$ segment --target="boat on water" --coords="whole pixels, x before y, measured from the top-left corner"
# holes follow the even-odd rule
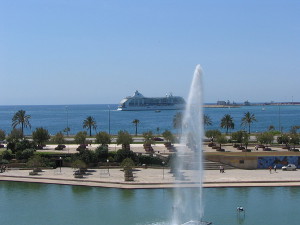
[[[157,112],[161,110],[177,110],[184,109],[186,104],[184,99],[182,97],[178,96],[173,96],[172,94],[168,94],[167,93],[165,97],[144,97],[140,92],[136,91],[135,91],[134,95],[122,99],[118,107],[118,110],[123,111],[143,111],[150,110],[157,111]]]

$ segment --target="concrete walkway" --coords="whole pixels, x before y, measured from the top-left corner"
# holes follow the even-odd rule
[[[124,182],[124,173],[119,169],[109,169],[109,174],[107,169],[101,169],[89,170],[87,175],[83,178],[74,178],[73,173],[75,172],[70,168],[62,168],[60,173],[60,169],[50,170],[45,170],[38,175],[34,176],[29,176],[29,170],[10,170],[0,174],[0,181],[13,181],[26,182],[49,183],[55,184],[78,185],[102,187],[125,188],[163,188],[186,187],[196,187],[200,185],[199,180],[194,178],[199,176],[193,171],[183,171],[184,180],[176,180],[170,172],[169,174],[169,169],[154,169],[150,168],[146,169],[136,169],[134,172],[135,181],[131,182]],[[211,170],[205,171],[203,187],[239,187],[272,186],[300,186],[300,171],[286,171],[278,170],[275,172],[270,173],[269,170],[244,170],[234,169],[221,173],[217,170]]]

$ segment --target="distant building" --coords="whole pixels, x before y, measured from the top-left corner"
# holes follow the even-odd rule
[[[246,106],[250,106],[250,102],[248,100],[244,102],[245,107]]]
[[[217,105],[226,105],[227,104],[226,101],[217,101]]]

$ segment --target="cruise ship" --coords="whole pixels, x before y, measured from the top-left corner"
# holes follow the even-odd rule
[[[152,110],[156,111],[165,110],[173,110],[184,109],[185,105],[185,101],[182,97],[176,96],[171,95],[173,94],[168,94],[167,93],[165,97],[144,97],[140,92],[136,91],[135,91],[134,95],[122,99],[118,107],[118,110],[123,111],[137,111]]]

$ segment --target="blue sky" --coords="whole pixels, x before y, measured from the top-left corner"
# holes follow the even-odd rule
[[[166,92],[171,92],[175,95],[187,96],[192,77],[196,64],[201,64],[204,72],[204,102],[215,102],[220,100],[260,102],[277,101],[299,101],[300,67],[300,0],[254,0],[250,1],[230,0],[201,1],[155,0],[102,1],[98,0],[19,0],[9,1],[1,0],[0,5],[0,78],[1,90],[0,105],[37,104],[96,104],[117,103],[124,97],[132,94],[137,89],[146,96],[164,96]]]

